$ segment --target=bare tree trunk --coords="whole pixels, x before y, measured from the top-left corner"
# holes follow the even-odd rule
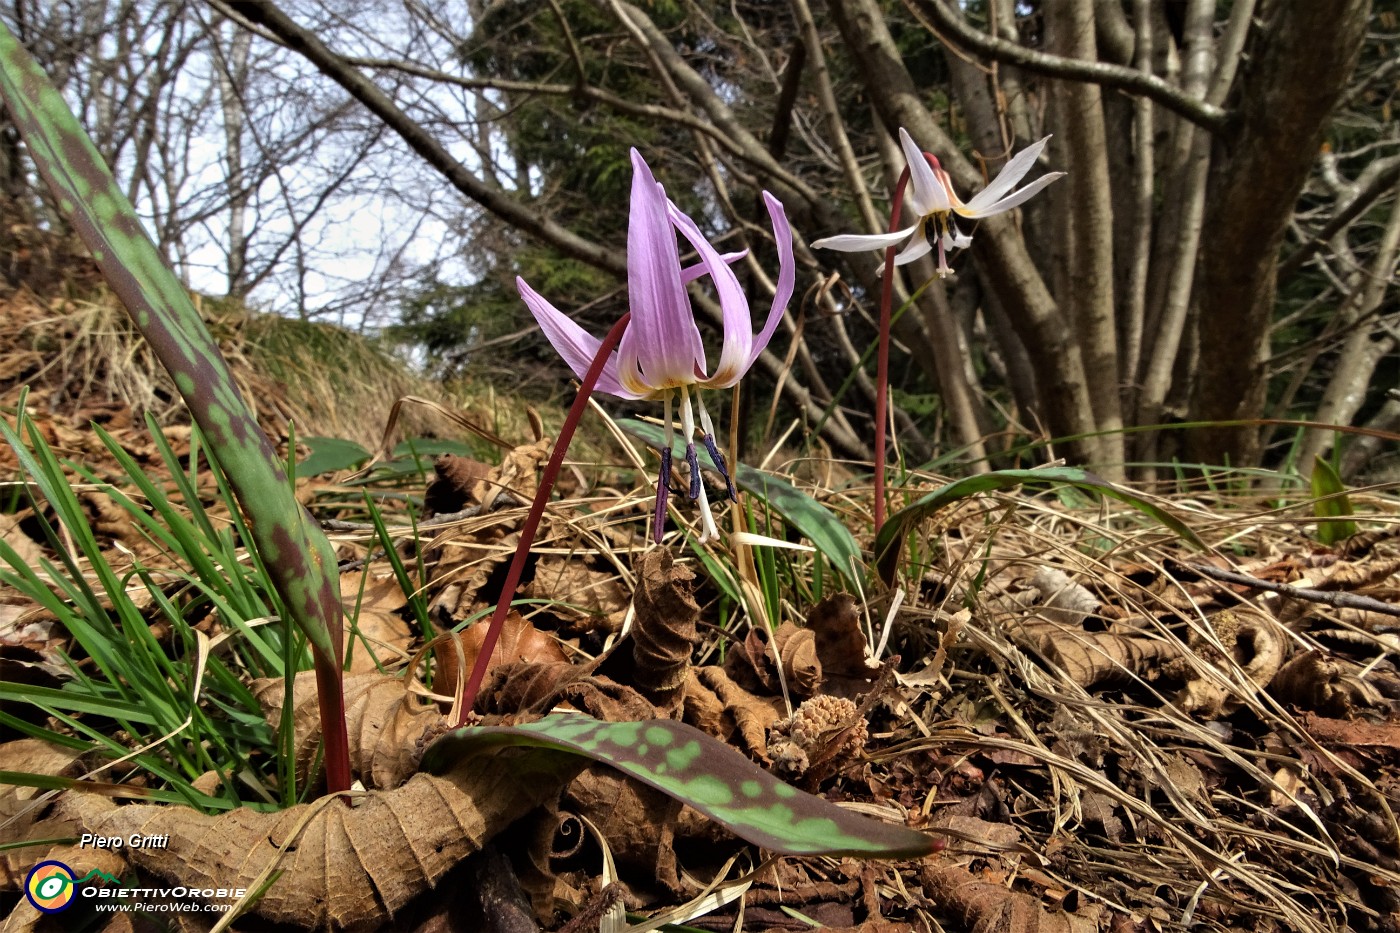
[[[1370,9],[1370,0],[1337,0],[1331,3],[1300,3],[1289,0],[1267,0],[1259,5],[1259,18],[1235,95],[1241,108],[1232,114],[1217,144],[1220,157],[1212,174],[1197,286],[1201,357],[1192,399],[1195,417],[1219,421],[1256,417],[1263,409],[1267,375],[1269,325],[1274,308],[1279,250],[1297,198],[1347,80],[1356,65]],[[1259,432],[1251,427],[1221,427],[1193,433],[1190,448],[1193,459],[1209,463],[1251,463],[1258,457]]]
[[[1101,93],[1097,84],[1075,81],[1051,82],[1054,105],[1059,109],[1061,125],[1075,128],[1057,138],[1068,174],[1054,197],[1076,204],[1076,210],[1064,213],[1071,226],[1066,293],[1075,296],[1069,307],[1083,358],[1090,402],[1098,431],[1118,432],[1122,425],[1113,278],[1113,213],[1107,155],[1108,149]],[[1069,58],[1097,62],[1093,0],[1066,0],[1045,6],[1048,46]],[[1121,475],[1123,461],[1121,432],[1100,438],[1099,467],[1111,477]]]
[[[242,96],[247,87],[248,65],[252,36],[251,32],[232,25],[227,54],[217,71],[219,95],[224,124],[226,177],[229,193],[228,260],[227,279],[229,296],[241,300],[246,298],[249,285],[248,264],[247,211],[252,194],[244,170],[243,132],[246,115]],[[219,23],[212,33],[221,49],[224,36],[223,23]]]

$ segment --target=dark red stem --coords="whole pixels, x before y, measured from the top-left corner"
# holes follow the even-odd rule
[[[577,395],[555,441],[550,458],[542,474],[537,492],[520,533],[519,541],[505,580],[500,597],[470,676],[461,689],[457,726],[461,725],[472,710],[524,569],[525,564],[566,452],[608,358],[616,348],[630,320],[630,312],[624,314],[614,325],[603,340],[597,354],[581,382]]]
[[[885,503],[885,461],[890,331],[896,246],[889,246],[886,251],[883,275],[879,323],[877,362],[874,464],[874,532],[878,535],[884,523]],[[899,177],[891,207],[889,233],[898,230],[904,192],[910,175],[907,165]]]
[[[325,765],[328,794],[347,792],[351,786],[351,777],[343,686],[342,659],[326,659],[317,654],[314,664],[323,735],[323,758]],[[349,803],[349,797],[344,797],[345,802]]]

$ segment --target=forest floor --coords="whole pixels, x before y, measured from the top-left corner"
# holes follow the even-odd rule
[[[925,860],[765,857],[684,807],[595,767],[450,866],[413,876],[415,814],[394,809],[375,833],[399,846],[367,852],[350,823],[307,844],[231,928],[249,930],[321,925],[412,930],[617,930],[682,904],[674,929],[773,930],[1400,930],[1400,675],[1395,664],[1400,626],[1400,500],[1387,488],[1349,491],[1354,535],[1326,535],[1305,484],[1267,490],[1226,470],[1144,499],[1187,525],[1205,546],[1194,546],[1138,509],[1064,485],[1016,487],[964,496],[917,522],[893,586],[805,551],[729,553],[721,542],[676,541],[666,561],[646,560],[652,458],[628,432],[603,433],[567,469],[526,572],[524,615],[512,614],[480,711],[522,719],[565,703],[603,718],[674,716],[706,730],[792,784],[865,813],[937,834],[947,845]],[[373,773],[387,800],[446,716],[457,672],[473,662],[475,628],[421,649],[493,607],[549,442],[506,401],[513,418],[475,411],[472,447],[432,458],[390,453],[370,472],[298,475],[298,493],[337,546],[351,645],[351,725],[362,778]],[[190,459],[191,436],[174,396],[109,304],[12,294],[0,300],[0,318],[18,323],[0,338],[0,404],[12,428],[21,384],[37,433],[62,459],[96,541],[172,664],[187,663],[162,614],[172,602],[201,635],[216,641],[236,630],[216,605],[184,585],[189,571],[111,492],[131,489],[129,470],[91,426],[100,424],[156,487],[179,488],[141,416],[152,413],[179,463]],[[247,854],[269,833],[171,802],[171,848],[145,854],[78,847],[71,840],[132,806],[107,803],[159,787],[155,774],[97,769],[112,757],[34,737],[79,734],[19,687],[64,690],[98,671],[47,603],[0,583],[0,681],[10,685],[0,738],[0,862],[5,930],[73,928],[77,915],[40,915],[22,894],[28,872],[44,858],[106,871],[128,885],[244,879],[248,866],[208,864],[212,851]],[[374,449],[394,398],[431,389],[368,374],[369,397],[308,373],[275,379],[266,356],[248,349],[256,323],[221,318],[212,325],[274,440],[329,436]],[[65,557],[54,506],[24,483],[16,451],[0,445],[0,541],[27,567],[56,572]],[[843,522],[869,554],[871,494],[858,465],[777,457],[764,466]],[[201,915],[128,912],[84,917],[92,929],[208,929]],[[437,414],[397,422],[398,439],[469,437]],[[222,529],[233,525],[209,470],[191,470],[201,509]],[[955,478],[911,470],[894,489],[897,508]],[[771,536],[793,532],[750,490],[739,513]],[[314,693],[297,696],[298,751],[315,750]],[[663,643],[664,665],[634,650],[640,634]],[[66,567],[93,582],[93,561],[68,553]],[[117,733],[96,709],[76,719]],[[655,698],[661,676],[675,688],[665,703]],[[54,778],[39,791],[18,772]],[[279,693],[266,703],[275,724],[284,701]],[[298,451],[328,455],[320,441]]]

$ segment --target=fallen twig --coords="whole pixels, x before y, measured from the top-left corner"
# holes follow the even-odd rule
[[[1169,561],[1167,569],[1189,571],[1218,581],[1276,593],[1305,601],[1327,604],[1337,608],[1349,608],[1380,613],[1400,617],[1400,606],[1395,606],[1373,598],[1342,592],[1326,591],[1271,582],[1238,573],[1209,566]]]

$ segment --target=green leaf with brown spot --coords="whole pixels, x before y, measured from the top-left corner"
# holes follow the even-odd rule
[[[348,785],[349,773],[344,744],[343,704],[340,700],[341,612],[334,550],[315,521],[295,499],[279,458],[238,390],[225,361],[181,283],[168,268],[94,146],[44,72],[4,24],[0,22],[0,98],[64,216],[88,248],[103,275],[179,389],[247,515],[252,537],[288,614],[304,633],[315,651],[332,785]]]
[[[728,745],[691,726],[671,720],[611,723],[576,714],[556,714],[528,724],[512,726],[466,727],[444,735],[428,748],[421,769],[442,774],[463,758],[501,745],[548,748],[584,756],[614,768],[700,811],[746,841],[778,853],[793,855],[842,855],[884,858],[922,857],[942,848],[939,839],[909,828],[867,818],[781,782]]]

